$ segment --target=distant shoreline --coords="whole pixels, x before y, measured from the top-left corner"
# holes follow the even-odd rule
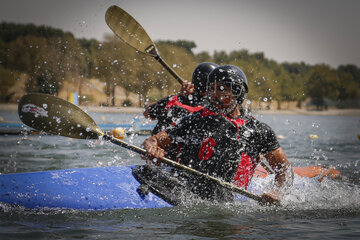
[[[302,109],[291,109],[287,110],[256,110],[252,111],[253,115],[272,115],[270,114],[277,115],[301,115],[320,116],[359,116],[360,118],[360,109],[331,109],[323,111],[310,110]]]
[[[277,110],[258,110],[256,109],[252,111],[253,115],[300,115],[326,116],[360,116],[360,109],[331,109],[324,111],[320,111],[301,109]],[[89,106],[80,106],[81,109],[88,112],[92,112],[115,113],[142,113],[144,108],[134,107],[111,107]],[[0,104],[0,111],[17,111],[17,104]]]

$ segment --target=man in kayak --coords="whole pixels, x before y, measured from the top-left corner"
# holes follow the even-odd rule
[[[203,109],[182,119],[180,123],[175,128],[160,132],[146,139],[143,144],[149,160],[164,157],[167,152],[176,149],[176,160],[180,163],[228,182],[231,182],[240,187],[247,188],[261,155],[265,156],[269,164],[275,170],[275,185],[272,191],[261,195],[264,204],[280,204],[282,194],[287,187],[292,184],[293,174],[285,153],[278,143],[275,133],[269,126],[250,116],[245,115],[241,105],[245,99],[248,88],[246,76],[240,68],[232,65],[226,65],[215,68],[208,76],[208,91],[209,105]],[[205,192],[211,199],[212,189],[204,185],[194,187],[193,192],[201,195]]]
[[[209,73],[219,65],[213,63],[207,62],[203,62],[198,65],[194,70],[192,77],[192,83],[185,81],[182,85],[182,87],[179,94],[166,97],[151,105],[146,108],[144,112],[144,116],[153,120],[158,120],[157,124],[153,130],[151,135],[154,135],[164,130],[174,128],[179,120],[185,116],[202,109],[203,100],[207,93],[206,88],[207,78]]]

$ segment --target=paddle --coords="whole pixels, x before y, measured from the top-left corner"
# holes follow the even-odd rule
[[[81,139],[97,139],[101,138],[135,152],[143,155],[146,154],[146,150],[130,144],[124,141],[114,138],[103,133],[92,118],[78,107],[62,99],[46,94],[34,93],[23,96],[19,102],[18,109],[19,116],[23,123],[35,129],[49,133],[62,136]],[[216,178],[188,167],[166,158],[162,158],[161,161],[169,165],[206,178],[223,187],[260,202],[262,202],[262,198],[259,196]]]
[[[154,43],[140,24],[130,15],[125,11],[119,7],[115,5],[108,8],[106,12],[105,19],[107,24],[114,33],[121,39],[126,43],[138,51],[153,57],[181,84],[185,81],[163,60],[160,56]]]

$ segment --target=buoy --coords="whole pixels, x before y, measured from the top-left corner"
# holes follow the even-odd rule
[[[104,121],[105,121],[105,117],[103,116],[101,116],[101,120]]]
[[[286,138],[284,137],[286,136],[281,135],[278,135],[277,138],[281,140]]]
[[[359,140],[360,140],[360,134],[357,135]]]
[[[318,135],[314,134],[310,134],[309,137],[311,139],[318,139],[319,138]]]
[[[111,136],[113,136],[115,138],[122,140],[125,138],[125,130],[123,128],[117,127],[119,128],[116,128],[112,130],[111,131]]]

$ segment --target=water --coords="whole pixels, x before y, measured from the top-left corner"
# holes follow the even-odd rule
[[[20,208],[3,208],[0,214],[0,239],[7,239],[139,239],[305,239],[358,239],[360,235],[360,165],[360,141],[357,136],[360,132],[360,116],[310,116],[288,115],[265,115],[256,117],[272,126],[276,133],[285,137],[280,142],[286,153],[290,162],[295,166],[320,165],[336,167],[343,174],[337,181],[325,180],[320,184],[314,185],[310,184],[311,180],[296,179],[297,184],[303,184],[302,188],[291,190],[291,194],[287,196],[282,207],[276,208],[262,207],[255,203],[218,205],[209,203],[195,203],[191,205],[171,208],[135,210],[131,209],[91,212],[68,210],[54,210],[32,211]],[[131,165],[145,163],[136,154],[112,144],[98,141],[77,140],[56,136],[25,136],[13,135],[7,136],[1,135],[0,140],[0,173],[26,172],[98,166]],[[130,123],[136,114],[112,114],[90,113],[98,123],[105,122]],[[9,121],[18,121],[16,113],[2,111],[1,116]],[[146,136],[129,136],[125,139],[139,146]],[[309,139],[310,134],[317,134],[319,139]]]

